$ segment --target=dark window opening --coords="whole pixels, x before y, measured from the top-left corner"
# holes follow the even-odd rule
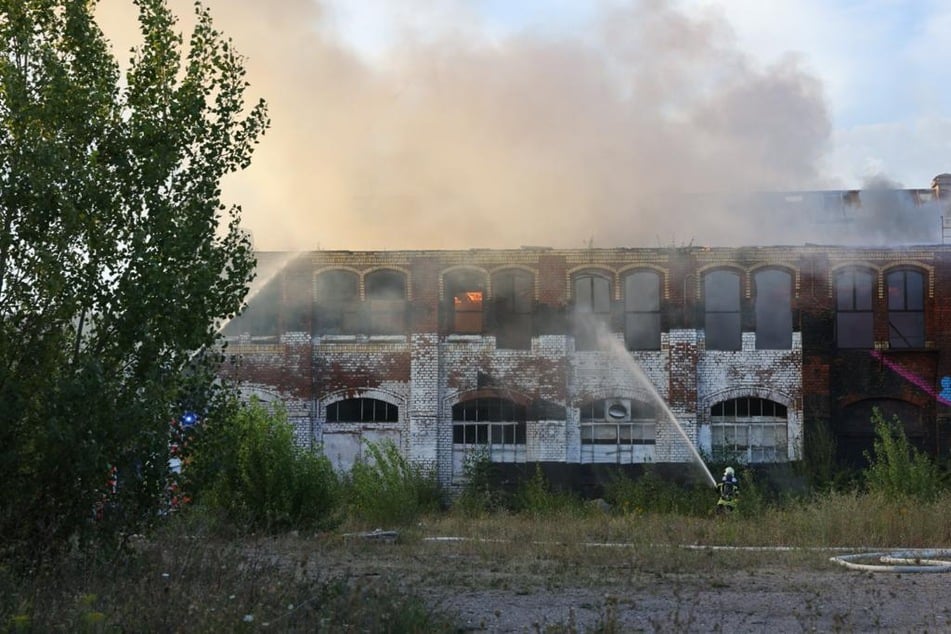
[[[406,280],[403,273],[393,270],[377,270],[367,275],[365,280],[368,315],[368,330],[370,334],[404,334],[406,329]]]
[[[534,279],[531,273],[521,270],[507,270],[493,275],[492,290],[496,325],[495,330],[497,348],[507,349],[530,349],[532,333],[532,314],[534,298]]]
[[[354,334],[360,331],[359,322],[359,295],[358,276],[350,271],[337,270],[322,273],[316,277],[315,286],[316,299],[315,312],[315,331],[319,334]]]
[[[449,328],[451,332],[462,334],[479,334],[483,332],[484,322],[485,280],[483,274],[473,271],[454,271],[446,274],[444,282],[445,286],[446,305],[450,315]]]
[[[343,422],[362,423],[385,422],[398,422],[398,407],[382,400],[370,398],[353,398],[335,402],[327,406],[327,422]]]
[[[792,279],[788,272],[772,269],[758,272],[754,277],[755,295],[756,349],[790,349],[792,345],[792,314],[791,301]]]
[[[609,278],[597,273],[582,273],[574,277],[574,329],[575,345],[577,350],[594,350],[599,348],[598,340],[602,332],[610,331],[611,320],[612,286]]]
[[[650,271],[638,271],[626,275],[624,279],[625,343],[628,350],[659,350],[661,346],[660,277],[657,273]]]
[[[924,277],[921,272],[909,270],[900,270],[889,273],[886,277],[888,293],[889,344],[891,348],[923,348],[925,344],[924,319]]]
[[[852,269],[841,271],[836,275],[836,338],[838,348],[864,349],[873,347],[873,314],[872,310],[873,274],[867,271]]]
[[[740,304],[740,276],[735,272],[719,270],[707,274],[704,278],[705,331],[706,349],[711,350],[740,350],[742,346]]]

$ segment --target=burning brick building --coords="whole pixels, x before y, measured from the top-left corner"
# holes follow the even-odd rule
[[[544,463],[578,475],[604,464],[686,463],[694,453],[758,464],[801,460],[813,436],[834,439],[839,462],[857,465],[872,444],[871,409],[899,416],[911,441],[934,455],[946,454],[951,416],[951,247],[941,244],[941,214],[935,214],[919,244],[899,246],[787,246],[551,249],[543,248],[353,252],[259,253],[261,280],[245,312],[225,328],[230,361],[224,372],[241,383],[246,394],[285,402],[302,445],[319,447],[342,469],[361,458],[365,441],[393,440],[411,460],[435,467],[443,484],[459,483],[466,457],[478,451],[503,464]],[[823,193],[813,198],[837,223],[859,203],[858,192]],[[931,190],[901,190],[924,213],[942,197],[940,176]],[[776,197],[780,204],[795,205],[809,198],[802,198]]]

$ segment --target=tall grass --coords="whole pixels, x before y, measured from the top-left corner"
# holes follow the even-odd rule
[[[434,472],[407,460],[392,441],[385,440],[380,443],[366,443],[367,459],[356,463],[351,471],[347,495],[352,515],[356,521],[372,524],[377,527],[407,524],[423,513],[436,511],[442,506],[444,494]]]

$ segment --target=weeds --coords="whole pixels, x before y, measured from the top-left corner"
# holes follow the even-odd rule
[[[866,453],[869,465],[864,474],[869,491],[891,500],[898,500],[904,498],[926,501],[934,500],[943,486],[940,470],[928,457],[910,444],[903,430],[903,426],[897,416],[889,422],[876,407],[873,411],[872,421],[876,436],[873,455]]]
[[[367,443],[366,447],[369,459],[355,464],[351,473],[348,494],[350,506],[355,519],[377,526],[384,525],[404,525],[426,512],[438,511],[442,503],[443,494],[434,473],[408,461],[392,441],[386,440],[379,444]]]

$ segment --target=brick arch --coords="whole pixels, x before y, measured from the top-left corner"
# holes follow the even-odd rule
[[[627,398],[647,402],[654,402],[656,398],[652,389],[645,388],[642,392],[638,392],[627,387],[623,389],[613,389],[610,387],[598,387],[587,391],[571,401],[569,406],[577,409],[582,405],[593,400],[617,398]]]
[[[403,274],[406,282],[406,301],[412,301],[412,275],[410,270],[404,267],[396,265],[387,265],[385,266],[378,266],[367,269],[362,272],[360,283],[361,299],[366,299],[366,277],[374,272],[383,271],[396,271]]]
[[[441,301],[445,299],[445,277],[449,274],[461,271],[469,271],[481,274],[485,277],[484,282],[487,294],[489,292],[491,284],[491,275],[487,269],[473,265],[462,264],[451,266],[439,272],[438,279],[438,299]]]
[[[659,274],[661,281],[662,297],[665,301],[670,299],[670,292],[669,288],[670,278],[670,274],[668,269],[656,265],[645,263],[639,263],[635,264],[627,265],[617,271],[618,287],[620,289],[622,285],[621,282],[628,273],[642,271],[651,271]],[[618,291],[619,296],[618,299],[623,299]]]
[[[343,271],[352,273],[356,276],[357,284],[357,291],[358,299],[364,299],[365,294],[363,280],[361,271],[353,267],[347,266],[326,266],[314,271],[312,277],[312,283],[316,285],[317,278],[326,273],[337,271]]]
[[[890,272],[898,270],[913,270],[924,274],[927,278],[927,290],[929,299],[934,297],[934,286],[935,270],[934,266],[918,261],[900,261],[887,264],[882,267],[881,275],[883,281]],[[884,290],[880,290],[880,296],[883,296]]]
[[[473,390],[462,390],[446,396],[443,400],[447,411],[450,411],[453,406],[459,403],[479,398],[498,398],[511,401],[528,408],[534,400],[531,396],[521,392],[505,388],[484,388]]]
[[[587,272],[603,274],[612,281],[612,299],[618,299],[618,285],[617,274],[614,269],[601,265],[585,264],[580,266],[572,267],[566,271],[566,287],[567,289],[566,296],[569,301],[573,298],[573,289],[572,280],[577,274]]]
[[[736,264],[723,262],[704,265],[698,268],[696,272],[695,286],[696,295],[695,299],[702,302],[703,296],[703,280],[708,273],[721,270],[734,272],[739,274],[741,291],[748,287],[748,274],[746,269]]]
[[[784,405],[789,410],[796,410],[796,399],[791,395],[783,391],[763,386],[733,386],[707,394],[702,397],[698,398],[698,422],[704,422],[709,423],[710,419],[709,409],[716,403],[731,400],[737,398],[751,397],[769,400]]]
[[[828,296],[830,299],[834,297],[835,287],[835,277],[839,271],[851,269],[864,269],[874,273],[878,290],[878,298],[883,299],[884,276],[882,267],[868,261],[853,261],[849,262],[841,262],[829,268],[827,284],[828,284]]]
[[[532,277],[532,286],[533,300],[538,301],[539,276],[537,270],[524,265],[513,264],[507,265],[496,267],[490,270],[487,286],[487,293],[490,298],[494,298],[494,292],[492,278],[501,273],[512,270],[517,270],[529,273]]]
[[[793,264],[780,262],[774,263],[764,263],[751,266],[747,270],[747,278],[746,297],[749,299],[752,295],[752,288],[756,273],[765,270],[780,270],[790,274],[792,282],[792,286],[791,291],[794,297],[798,298],[801,285],[801,278],[799,268]]]
[[[239,391],[242,401],[248,401],[256,397],[262,403],[269,406],[276,402],[283,402],[284,398],[277,390],[264,388],[257,386],[240,386]]]
[[[401,422],[407,419],[404,412],[406,405],[406,399],[402,396],[394,392],[377,388],[364,387],[360,388],[337,390],[326,394],[324,397],[317,400],[317,404],[321,419],[325,419],[327,406],[340,401],[357,398],[371,398],[386,402],[397,407],[399,412],[399,419]]]

